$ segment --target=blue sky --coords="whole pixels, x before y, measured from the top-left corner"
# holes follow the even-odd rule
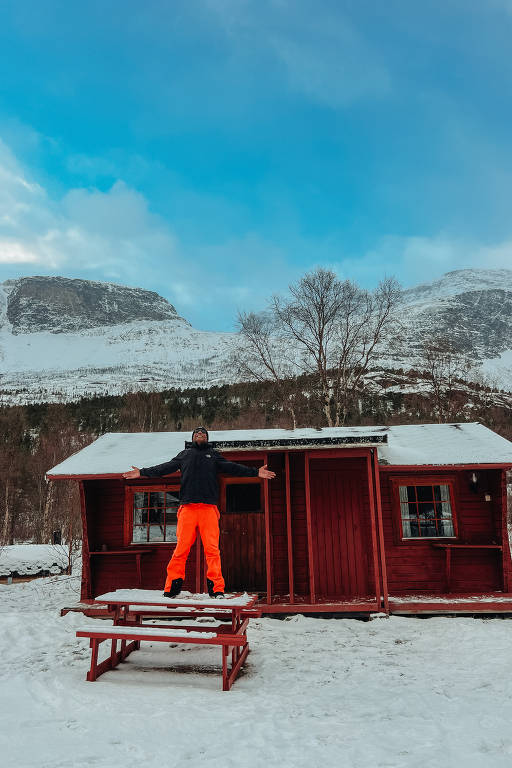
[[[310,268],[322,264],[371,288],[385,275],[393,274],[406,286],[433,279],[450,270],[471,267],[512,267],[511,181],[512,177],[512,56],[512,0],[417,2],[346,0],[175,0],[59,2],[55,0],[0,0],[0,280],[29,274],[52,274],[116,282],[158,291],[198,328],[232,330],[238,308],[259,309],[271,293],[280,291]]]

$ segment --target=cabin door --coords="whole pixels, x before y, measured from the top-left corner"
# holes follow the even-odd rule
[[[241,591],[265,592],[266,586],[265,533],[265,521],[260,482],[248,482],[245,477],[245,482],[235,481],[227,482],[222,492],[220,527],[220,545],[223,574],[228,592]]]
[[[310,490],[315,591],[318,597],[334,599],[368,595],[368,569],[370,540],[369,519],[365,513],[368,497],[368,481],[365,459],[311,459],[310,464]]]

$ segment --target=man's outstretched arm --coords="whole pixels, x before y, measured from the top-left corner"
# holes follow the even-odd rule
[[[150,467],[140,469],[132,465],[132,469],[122,475],[124,479],[135,479],[142,476],[145,477],[158,477],[169,474],[181,469],[181,454],[180,454],[169,461],[161,464]]]
[[[220,455],[217,455],[217,467],[219,472],[223,474],[242,477],[259,477],[265,479],[272,479],[276,477],[275,472],[268,470],[266,464],[259,468],[251,467],[241,464],[229,461]]]

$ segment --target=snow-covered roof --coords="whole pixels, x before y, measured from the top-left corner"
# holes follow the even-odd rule
[[[211,431],[208,438],[221,449],[254,451],[284,447],[294,450],[308,448],[323,449],[333,448],[348,449],[358,446],[376,446],[380,464],[411,466],[423,465],[512,464],[512,443],[479,423],[435,424],[365,427],[284,430],[278,429]],[[122,474],[133,466],[148,467],[167,461],[181,451],[190,439],[190,434],[181,432],[158,432],[154,433],[107,433],[47,472],[51,478],[88,475],[97,476]]]

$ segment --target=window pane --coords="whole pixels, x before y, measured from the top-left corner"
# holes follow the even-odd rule
[[[134,514],[133,519],[134,525],[143,524],[147,523],[147,509],[140,509],[134,508]]]
[[[164,541],[164,527],[162,522],[162,525],[149,525],[149,541]]]
[[[179,506],[180,502],[179,497],[179,491],[173,491],[172,493],[170,492],[166,492],[166,500],[165,504],[167,507],[174,506]]]
[[[450,498],[450,487],[446,484],[433,485],[399,486],[399,494],[402,523],[403,538],[427,538],[454,537],[454,531]],[[412,501],[417,496],[418,502]]]
[[[421,536],[434,537],[438,535],[435,520],[434,519],[426,521],[421,521],[421,529],[420,527]]]
[[[133,542],[137,543],[138,542],[147,542],[147,526],[133,526]]]
[[[433,503],[424,503],[418,505],[418,513],[420,520],[430,520],[434,519],[435,515],[435,509]]]
[[[456,534],[454,534],[453,524],[451,520],[446,519],[442,519],[438,521],[439,536],[443,536],[452,537]]]
[[[165,540],[168,542],[177,542],[177,538],[176,531],[177,528],[176,523],[166,524],[166,531]]]
[[[149,523],[157,523],[163,525],[164,515],[164,509],[158,508],[150,507],[148,511]]]
[[[151,492],[149,495],[150,499],[148,504],[153,507],[164,507],[164,492]]]
[[[254,513],[262,511],[261,498],[261,487],[259,483],[244,483],[240,484],[227,484],[226,489],[226,508],[225,512],[234,514],[245,513]]]
[[[433,500],[433,490],[432,486],[416,486],[416,489],[418,501],[429,501]]]
[[[442,501],[450,501],[449,486],[447,485],[442,485],[438,486],[440,494],[440,497]]]
[[[144,492],[136,492],[134,495],[134,508],[140,508],[148,506],[148,494]]]

